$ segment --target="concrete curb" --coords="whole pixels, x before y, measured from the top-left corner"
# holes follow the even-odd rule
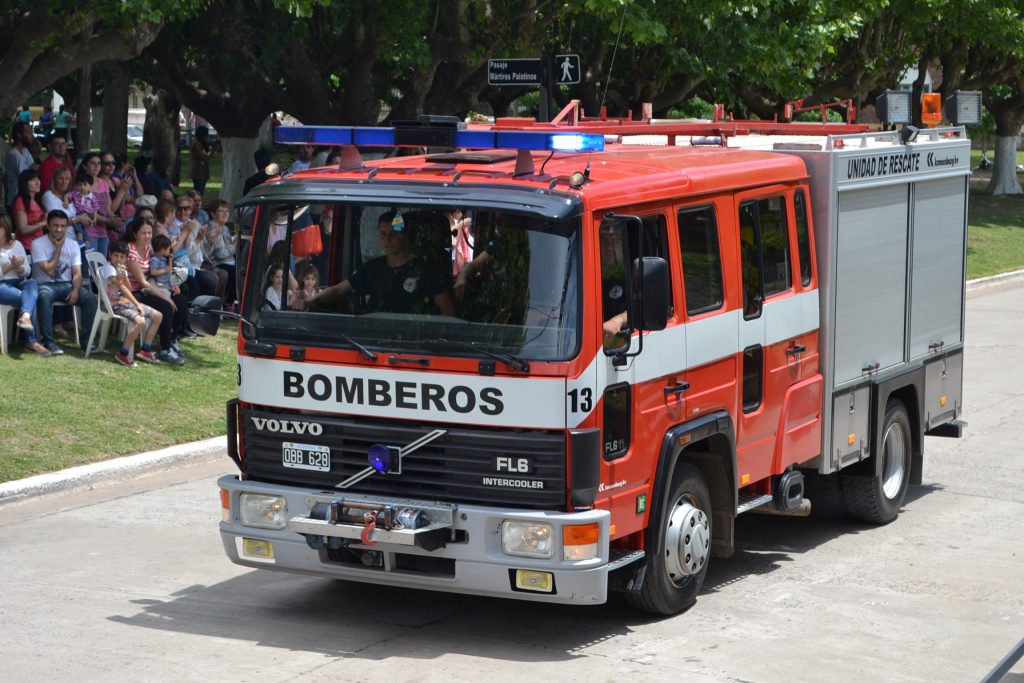
[[[1024,270],[1018,270],[987,277],[970,280],[966,283],[966,291],[969,293],[995,286],[1024,282]]]
[[[169,467],[182,462],[225,451],[227,446],[226,435],[201,441],[177,445],[158,450],[70,468],[52,473],[44,474],[0,484],[0,505],[25,498],[71,489],[92,484],[99,481],[138,474],[146,470]]]
[[[227,444],[226,435],[210,439],[175,446],[151,452],[117,458],[109,461],[71,468],[57,472],[4,483],[0,485],[0,504],[32,496],[61,491],[94,483],[101,480],[137,474],[151,468],[164,467],[224,451]],[[968,281],[966,285],[967,292],[974,292],[996,286],[1024,282],[1023,270]]]

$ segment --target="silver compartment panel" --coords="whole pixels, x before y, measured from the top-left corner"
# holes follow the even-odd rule
[[[850,463],[866,458],[870,453],[869,435],[870,401],[870,386],[866,385],[849,392],[834,395],[832,406],[832,451],[829,460],[830,466],[829,471],[835,471]],[[852,434],[853,442],[849,442]]]
[[[925,416],[926,430],[948,422],[958,417],[961,411],[962,404],[963,354],[955,354],[925,365]],[[941,404],[945,396],[945,405]]]

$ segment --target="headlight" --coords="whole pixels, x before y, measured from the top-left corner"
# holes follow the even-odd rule
[[[509,520],[503,520],[501,530],[501,537],[502,551],[508,555],[538,558],[549,558],[553,556],[553,528],[551,524],[540,522]]]
[[[271,529],[283,529],[286,525],[287,509],[285,497],[250,493],[241,493],[239,497],[239,507],[241,523],[247,526]]]

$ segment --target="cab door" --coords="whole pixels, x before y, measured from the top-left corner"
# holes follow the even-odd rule
[[[739,228],[740,256],[743,299],[742,314],[739,319],[739,374],[741,382],[739,403],[737,437],[738,482],[741,487],[761,480],[772,474],[777,437],[784,404],[790,387],[800,380],[800,359],[806,355],[806,344],[801,343],[804,330],[802,300],[795,290],[793,278],[792,217],[785,187],[738,195],[736,199],[737,224]]]
[[[602,411],[602,449],[605,462],[604,489],[610,499],[606,504],[613,513],[619,535],[643,529],[645,516],[637,514],[637,492],[647,485],[652,476],[650,453],[656,452],[667,429],[684,418],[687,386],[685,379],[686,347],[685,330],[673,304],[668,313],[668,324],[664,330],[647,332],[618,333],[620,317],[627,308],[634,281],[631,275],[632,262],[639,257],[659,257],[672,264],[671,209],[666,204],[620,208],[602,216],[598,235],[601,301],[599,306],[604,352],[596,361],[596,399]],[[677,284],[673,276],[670,286],[675,290]]]

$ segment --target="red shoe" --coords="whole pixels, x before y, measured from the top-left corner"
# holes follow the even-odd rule
[[[152,351],[147,351],[141,350],[134,355],[137,359],[148,363],[157,364],[161,362],[155,355]]]
[[[132,368],[137,366],[135,362],[125,354],[118,352],[115,356],[115,360],[123,366]]]

